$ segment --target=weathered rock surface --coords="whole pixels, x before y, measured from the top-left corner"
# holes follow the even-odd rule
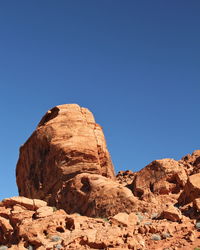
[[[182,217],[181,211],[177,208],[171,205],[171,206],[168,207],[164,209],[161,215],[161,218],[169,220],[175,222],[180,222],[183,216]]]
[[[130,170],[125,170],[127,171],[119,171],[117,175],[116,176],[116,180],[121,184],[124,186],[128,186],[132,184],[133,181],[136,174],[137,173],[135,173]]]
[[[103,218],[92,218],[75,214],[68,215],[64,210],[58,210],[48,207],[41,201],[42,206],[36,210],[34,207],[25,207],[21,204],[31,204],[34,200],[21,197],[18,199],[15,197],[9,199],[10,203],[0,202],[0,211],[8,211],[5,213],[0,212],[0,243],[4,249],[20,250],[31,249],[45,250],[58,249],[72,249],[76,250],[91,249],[139,249],[143,250],[168,249],[185,249],[192,249],[200,244],[200,232],[197,227],[194,227],[195,221],[184,217],[182,222],[174,222],[162,220],[152,220],[144,215],[142,220],[134,213],[120,213],[107,219]],[[42,212],[44,216],[38,217],[38,216]],[[44,213],[44,211],[52,211],[49,213]]]
[[[124,187],[118,183],[100,175],[86,173],[77,175],[73,178],[64,184],[61,191],[57,197],[58,203],[57,201],[56,207],[63,208],[66,212],[71,213],[79,213],[83,215],[95,217],[105,217],[112,216],[120,212],[129,212],[137,210],[138,200],[128,188]]]
[[[183,189],[184,186],[187,181],[187,174],[184,168],[184,165],[172,159],[164,159],[160,160],[156,160],[151,163],[147,166],[138,172],[136,174],[132,184],[132,188],[134,195],[139,197],[141,198],[147,194],[150,193],[158,194],[162,194],[179,193],[181,189]]]
[[[197,174],[196,174],[189,176],[188,180],[185,186],[183,191],[178,199],[179,204],[184,205],[194,201],[196,198],[200,198],[200,173],[199,173]]]
[[[155,160],[138,172],[126,171],[120,171],[115,178],[114,169],[107,149],[105,139],[101,127],[95,123],[93,115],[88,110],[77,105],[76,104],[58,106],[47,112],[40,122],[36,130],[21,148],[16,172],[19,194],[27,197],[14,197],[3,200],[0,204],[0,248],[21,249],[116,249],[158,250],[193,249],[200,245],[200,150],[197,150],[178,161],[170,159]]]
[[[200,173],[200,150],[195,150],[192,154],[188,154],[182,158],[179,162],[183,162],[187,168],[188,170],[189,175],[191,175],[195,174]]]
[[[38,198],[47,201],[49,205],[54,205],[58,202],[55,200],[58,193],[60,193],[65,182],[71,179],[78,174],[83,173],[90,173],[102,175],[111,179],[115,180],[114,170],[109,153],[108,152],[102,128],[96,123],[92,114],[88,109],[81,107],[75,104],[68,104],[58,106],[47,112],[40,122],[36,130],[27,141],[20,149],[20,154],[16,170],[17,183],[20,195],[30,198]]]

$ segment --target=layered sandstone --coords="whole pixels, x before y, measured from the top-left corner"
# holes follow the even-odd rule
[[[56,205],[56,198],[58,193],[60,193],[65,182],[73,178],[78,174],[83,173],[90,173],[104,176],[113,180],[115,179],[114,170],[109,153],[107,149],[102,127],[95,123],[92,113],[87,109],[75,104],[68,104],[55,107],[47,112],[38,125],[36,129],[31,136],[20,149],[20,154],[16,170],[17,183],[20,195],[31,198],[37,198],[45,200],[52,205]]]

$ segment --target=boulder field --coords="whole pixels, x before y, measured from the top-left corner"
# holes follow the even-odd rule
[[[200,150],[195,151],[179,160],[169,159],[156,160],[137,172],[132,172],[131,170],[121,171],[115,176],[114,169],[101,126],[97,125],[91,111],[76,104],[67,104],[57,106],[47,112],[39,123],[35,131],[20,149],[19,158],[16,169],[16,177],[19,193],[19,197],[6,198],[0,202],[0,250],[13,249],[41,249],[107,249],[118,250],[123,249],[146,250],[174,250],[178,249],[189,250],[200,250]]]

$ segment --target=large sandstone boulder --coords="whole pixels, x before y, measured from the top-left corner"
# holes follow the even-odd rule
[[[107,148],[102,128],[97,124],[96,124],[92,113],[87,109],[75,104],[68,104],[55,107],[47,112],[40,122],[37,128],[31,136],[21,148],[16,170],[17,183],[20,195],[30,198],[38,198],[46,201],[52,205],[56,204],[55,200],[56,194],[62,190],[62,186],[69,180],[81,173],[90,173],[102,175],[111,179],[115,179],[113,166]]]
[[[141,170],[135,174],[134,180],[132,184],[132,189],[134,194],[137,196],[142,198],[142,196],[148,193],[160,194],[179,193],[180,191],[184,186],[187,181],[187,175],[183,164],[179,163],[179,162],[172,159],[163,159],[161,160],[156,160],[151,163]]]
[[[200,173],[199,173],[197,174],[196,174],[189,176],[188,180],[185,186],[183,191],[178,199],[179,204],[184,205],[194,201],[196,198],[200,198]]]
[[[82,215],[90,216],[95,217],[107,217],[115,215],[120,212],[125,212],[129,213],[132,211],[137,211],[137,204],[138,200],[128,188],[124,187],[120,184],[107,178],[100,175],[84,173],[78,175],[64,184],[62,189],[57,198],[58,202],[55,207],[62,208],[67,212],[70,213],[78,213]]]

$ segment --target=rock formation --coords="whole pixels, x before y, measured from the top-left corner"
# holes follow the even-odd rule
[[[120,212],[126,212],[137,211],[138,200],[128,188],[124,187],[118,183],[114,181],[100,175],[94,174],[90,174],[86,173],[77,175],[69,181],[65,182],[61,192],[57,195],[58,200],[57,207],[62,208],[68,213],[79,213],[83,215],[95,217],[108,217],[116,214]]]
[[[133,192],[136,196],[141,197],[146,195],[144,194],[151,192],[155,194],[160,194],[179,193],[182,188],[183,188],[187,181],[187,174],[184,168],[184,165],[172,159],[163,159],[161,160],[156,160],[151,163],[143,169],[138,172],[135,176],[133,183]]]
[[[138,172],[126,171],[120,171],[115,178],[113,168],[101,127],[95,123],[93,116],[89,111],[74,104],[58,106],[47,112],[40,122],[36,130],[21,148],[19,160],[17,166],[17,182],[20,196],[4,199],[0,204],[0,250],[13,249],[45,250],[56,249],[105,249],[119,250],[123,249],[144,250],[174,250],[178,249],[187,250],[200,250],[200,150],[197,150],[178,161],[171,159],[156,160],[152,162]]]
[[[186,250],[193,249],[200,245],[200,226],[195,220],[191,220],[184,216],[180,220],[180,214],[176,212],[172,207],[165,212],[165,220],[158,220],[149,218],[147,214],[131,213],[119,213],[106,219],[104,218],[94,218],[73,214],[69,215],[63,210],[58,210],[54,207],[47,206],[47,203],[43,201],[30,199],[23,197],[14,197],[0,201],[0,250],[10,249],[15,250],[28,250],[32,249],[43,250],[61,249],[59,250],[72,249],[77,250],[96,249],[119,250],[123,249],[158,250],[169,249],[173,250],[178,249]]]
[[[109,178],[113,180],[115,179],[114,170],[109,153],[108,152],[102,128],[96,123],[92,114],[88,109],[81,107],[75,104],[71,104],[67,105],[60,105],[48,111],[39,123],[38,127],[24,145],[20,149],[20,154],[16,171],[17,183],[20,195],[31,198],[37,198],[45,200],[52,205],[57,205],[57,194],[62,192],[62,188],[66,181],[68,181],[80,173],[89,173],[98,174]]]

